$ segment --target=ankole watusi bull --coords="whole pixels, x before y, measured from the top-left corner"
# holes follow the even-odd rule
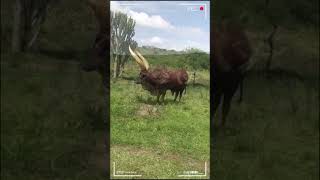
[[[240,100],[242,96],[242,84],[244,76],[243,67],[248,63],[251,56],[251,48],[247,37],[242,29],[229,23],[221,26],[214,26],[214,27],[211,33],[212,41],[212,48],[213,50],[211,54],[212,65],[211,70],[213,75],[211,78],[212,82],[210,87],[214,90],[211,98],[213,102],[212,106],[214,114],[223,98],[222,113],[222,124],[225,124],[230,107],[232,98],[240,85]],[[107,73],[107,63],[106,61],[109,55],[108,51],[109,47],[109,38],[110,36],[108,32],[109,24],[109,3],[104,0],[88,0],[89,4],[95,15],[98,23],[98,32],[96,36],[94,44],[91,50],[91,58],[82,66],[84,71],[98,71],[101,75],[105,86],[107,86],[109,80],[109,76]],[[144,88],[148,87],[151,93],[156,93],[151,85],[145,84]],[[171,90],[176,95],[181,92],[181,89]],[[158,70],[153,70],[156,71],[161,72]]]
[[[149,64],[147,61],[137,50],[133,51],[129,45],[129,52],[140,67],[141,70],[138,78],[137,82],[142,85],[143,89],[149,91],[152,95],[157,96],[157,103],[160,97],[163,103],[164,99],[167,90],[171,90],[172,94],[175,95],[174,102],[179,94],[179,101],[180,101],[182,94],[186,89],[188,79],[188,75],[186,70],[182,69],[176,70],[170,70],[163,68],[149,69]]]

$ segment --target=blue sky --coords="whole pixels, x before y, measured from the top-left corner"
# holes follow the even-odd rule
[[[210,10],[209,1],[111,1],[111,11],[119,11],[125,13],[131,17],[136,21],[135,34],[134,39],[138,42],[139,46],[144,45],[149,45],[161,48],[178,50],[179,51],[191,47],[198,48],[209,53],[210,45]],[[199,10],[202,5],[203,10]]]

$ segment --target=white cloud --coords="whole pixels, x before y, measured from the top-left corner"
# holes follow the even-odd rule
[[[167,40],[163,38],[161,38],[157,36],[153,36],[153,37],[145,39],[137,40],[140,41],[141,44],[145,45],[160,46],[164,44],[164,42],[168,41]]]
[[[164,19],[159,15],[150,15],[144,12],[138,12],[131,10],[127,7],[123,7],[120,3],[115,1],[111,1],[111,10],[120,12],[125,13],[129,16],[136,21],[136,24],[145,27],[157,28],[162,29],[172,29],[175,27],[169,23],[171,22],[169,22]]]
[[[152,14],[148,13],[142,9],[138,11],[132,9],[134,6],[123,5],[116,1],[111,1],[111,10],[121,12],[126,14],[130,16],[136,21],[136,34],[134,38],[140,46],[144,45],[148,45],[166,49],[173,49],[178,51],[182,50],[186,48],[193,47],[201,49],[205,51],[209,52],[209,45],[210,33],[201,28],[193,26],[176,26],[171,23],[167,20],[163,18],[160,14]],[[153,8],[158,9],[158,6],[154,6]],[[158,11],[152,11],[155,12],[160,12]]]
[[[169,22],[165,20],[159,15],[149,15],[143,12],[137,12],[130,10],[128,13],[129,17],[130,16],[136,21],[137,25],[154,28],[165,29],[170,29],[174,28]]]
[[[120,2],[115,1],[111,1],[110,3],[111,7],[111,11],[125,12],[124,13],[127,11],[125,7],[121,7],[119,3]]]
[[[155,43],[162,44],[163,42],[164,41],[160,38],[156,36],[154,37],[152,37],[150,41],[151,43]]]

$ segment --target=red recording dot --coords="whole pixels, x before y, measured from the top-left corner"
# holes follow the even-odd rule
[[[203,11],[204,9],[204,7],[202,6],[200,6],[200,10]]]

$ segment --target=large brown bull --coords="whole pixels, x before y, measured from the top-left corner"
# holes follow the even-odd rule
[[[175,70],[170,70],[162,68],[149,69],[149,64],[147,61],[137,50],[133,51],[129,45],[129,52],[140,67],[141,70],[137,82],[142,85],[143,89],[148,90],[152,95],[157,96],[157,103],[161,97],[162,102],[164,102],[164,98],[167,90],[171,90],[175,95],[174,102],[179,94],[179,102],[183,91],[185,91],[187,85],[188,77],[187,71],[183,69]]]
[[[213,71],[212,83],[213,93],[213,109],[214,115],[223,97],[222,112],[222,125],[224,125],[231,106],[231,100],[240,85],[240,102],[242,98],[242,85],[244,77],[244,71],[249,62],[252,53],[250,45],[247,37],[243,30],[238,26],[234,24],[222,24],[220,29],[217,28],[212,32],[213,36],[213,61],[211,70]]]
[[[110,46],[110,37],[108,29],[110,24],[109,20],[110,16],[109,12],[109,4],[110,3],[105,0],[89,0],[87,1],[95,16],[97,20],[98,32],[95,37],[95,39],[93,45],[90,49],[90,57],[87,61],[82,64],[82,69],[85,71],[96,71],[100,74],[102,78],[103,84],[106,88],[108,85],[109,79],[108,70],[107,57],[109,57],[109,53],[108,50]]]

